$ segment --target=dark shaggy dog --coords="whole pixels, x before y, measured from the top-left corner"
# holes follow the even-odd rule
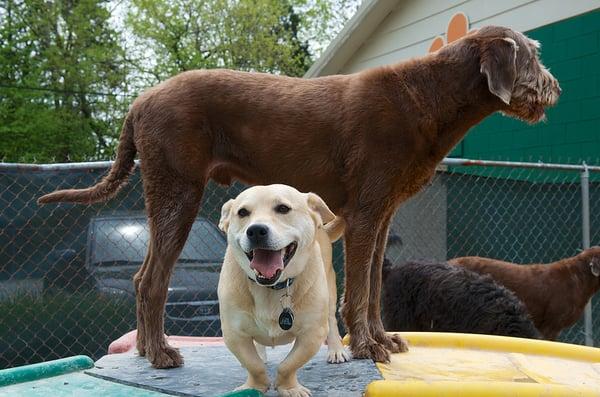
[[[163,314],[171,270],[182,249],[199,208],[206,183],[211,178],[223,184],[235,179],[251,184],[285,183],[305,192],[315,192],[323,198],[331,209],[345,220],[345,303],[341,313],[351,336],[350,345],[354,357],[389,361],[389,353],[407,350],[401,337],[386,335],[380,316],[381,267],[391,218],[399,205],[421,189],[434,173],[436,166],[475,124],[496,111],[533,123],[543,119],[545,107],[555,104],[561,92],[557,81],[539,61],[536,42],[509,28],[487,26],[421,58],[351,74],[308,79],[221,70],[188,71],[150,89],[135,100],[125,120],[115,162],[109,174],[95,186],[85,189],[58,191],[39,198],[39,203],[64,202],[94,203],[112,198],[126,181],[134,165],[136,152],[140,158],[150,232],[149,248],[145,261],[134,278],[137,300],[137,349],[159,368],[179,366],[183,362],[180,354],[166,343],[163,334]]]
[[[573,257],[567,258],[548,264],[536,264],[520,265],[489,258],[475,257],[463,257],[453,259],[449,262],[466,268],[477,273],[490,275],[495,281],[514,292],[524,303],[535,325],[546,339],[552,340],[556,339],[562,329],[573,325],[580,318],[589,299],[600,290],[600,247],[591,247]]]
[[[421,331],[487,334],[539,339],[540,335],[530,319],[524,306],[513,293],[496,283],[488,276],[483,276],[465,269],[445,263],[421,263],[411,262],[394,267],[386,258],[383,267],[383,279],[382,298],[383,320],[386,330],[401,331]]]

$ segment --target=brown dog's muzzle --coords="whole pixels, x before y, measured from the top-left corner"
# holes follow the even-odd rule
[[[560,88],[558,80],[548,71],[545,70],[541,73],[545,73],[547,75],[546,79],[547,83],[544,88],[542,92],[543,92],[542,97],[546,106],[553,106],[557,103],[560,96],[563,90]]]
[[[541,66],[540,70],[534,75],[530,75],[526,77],[525,81],[516,84],[513,94],[510,107],[510,113],[524,121],[531,123],[537,123],[546,119],[545,112],[546,108],[554,106],[557,102],[562,92],[558,81],[545,67]]]

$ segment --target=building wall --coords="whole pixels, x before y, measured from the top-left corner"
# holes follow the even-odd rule
[[[539,0],[535,1],[515,0],[492,1],[484,0],[432,0],[428,1],[400,1],[397,6],[382,22],[371,36],[342,68],[341,73],[351,73],[370,67],[391,63],[426,54],[434,38],[438,36],[444,37],[447,24],[455,13],[462,12],[468,16],[470,29],[490,24],[505,25],[524,32],[542,43],[541,57],[543,62],[559,80],[564,93],[558,105],[547,113],[548,121],[534,126],[497,114],[488,118],[472,130],[450,155],[456,157],[513,160],[537,160],[561,162],[577,162],[581,160],[596,162],[600,159],[600,89],[600,1],[576,0],[572,1],[554,0]]]
[[[563,92],[558,105],[547,112],[548,122],[532,126],[498,114],[491,116],[475,127],[455,149],[451,155],[468,158],[523,160],[538,160],[560,162],[577,162],[581,160],[597,163],[600,159],[600,9],[585,14],[529,31],[527,35],[542,42],[542,60],[560,82]]]
[[[448,22],[455,13],[462,12],[468,16],[471,28],[476,28],[490,24],[503,25],[522,31],[527,31],[595,9],[600,7],[600,0],[504,0],[500,1],[490,0],[410,0],[408,1],[398,1],[398,5],[380,24],[371,36],[341,69],[339,73],[351,73],[370,67],[397,62],[412,57],[426,54],[433,39],[440,35],[444,36]]]

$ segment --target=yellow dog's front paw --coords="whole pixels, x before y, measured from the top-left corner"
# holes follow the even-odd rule
[[[298,383],[295,387],[289,388],[277,387],[278,396],[281,397],[310,397],[311,395],[311,391]]]
[[[235,388],[234,391],[237,391],[249,389],[255,389],[263,393],[266,393],[270,387],[269,383],[265,384],[261,384],[247,381],[248,382],[246,382],[240,386]]]

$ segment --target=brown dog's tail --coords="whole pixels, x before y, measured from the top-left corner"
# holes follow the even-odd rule
[[[345,223],[344,219],[337,215],[334,220],[331,221],[324,225],[324,229],[326,232],[329,238],[332,243],[338,240],[343,234],[345,227]]]
[[[124,186],[134,166],[134,160],[137,151],[135,146],[133,134],[134,130],[130,112],[126,118],[123,126],[117,151],[116,159],[109,172],[101,181],[94,186],[82,189],[75,189],[59,190],[48,194],[41,197],[37,200],[38,204],[44,204],[58,202],[65,202],[90,204],[107,200],[115,196],[120,189]]]

